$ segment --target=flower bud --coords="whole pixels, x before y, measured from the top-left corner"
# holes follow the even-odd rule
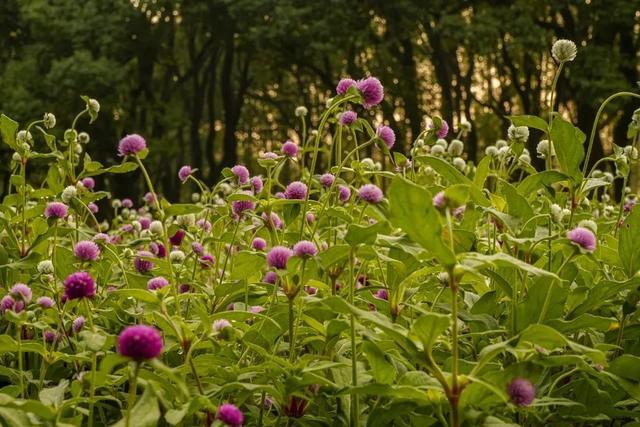
[[[37,265],[37,271],[41,274],[53,274],[54,272],[54,267],[52,261],[48,260],[42,260],[44,261],[40,261]]]
[[[12,160],[16,162],[20,162],[22,161],[22,157],[21,156],[18,152],[14,152],[12,156]]]
[[[496,146],[489,146],[485,148],[485,153],[487,156],[494,157],[498,155],[498,150]]]
[[[523,143],[527,141],[529,137],[529,129],[525,126],[514,126],[513,124],[508,127],[508,136],[510,140],[519,142],[523,142]]]
[[[431,154],[435,156],[439,156],[444,154],[445,150],[445,148],[441,145],[435,145],[431,147]]]
[[[54,114],[50,113],[46,113],[44,114],[43,123],[45,127],[45,128],[50,129],[54,127],[56,123],[56,118]]]
[[[71,185],[69,186],[68,186],[62,191],[61,198],[65,203],[69,203],[71,199],[77,195],[77,190],[75,186]]]
[[[163,225],[161,221],[156,220],[152,222],[151,223],[149,229],[154,234],[159,235],[163,234]]]
[[[78,137],[78,132],[73,129],[66,129],[64,133],[64,140],[68,142],[76,141]]]
[[[88,133],[86,132],[80,132],[78,135],[78,141],[82,144],[86,144],[90,142],[90,137]]]
[[[183,251],[179,250],[174,250],[170,252],[170,256],[169,257],[171,262],[175,264],[180,264],[184,261],[185,257],[185,253]]]
[[[93,99],[89,99],[88,104],[87,104],[90,111],[97,113],[100,111],[100,106],[99,102],[95,99],[91,98]]]
[[[460,157],[457,157],[453,159],[453,166],[457,168],[459,170],[464,173],[466,170],[466,165],[467,167],[465,160]]]

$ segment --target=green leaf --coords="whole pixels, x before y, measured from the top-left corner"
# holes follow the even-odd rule
[[[42,389],[39,393],[38,396],[41,402],[45,405],[57,407],[61,406],[64,401],[64,396],[69,384],[68,380],[63,379],[57,386]]]
[[[532,128],[538,129],[546,133],[548,132],[548,123],[543,119],[537,116],[529,115],[518,115],[516,116],[506,116],[513,124],[515,126],[526,126]]]
[[[234,258],[233,265],[233,269],[230,276],[230,280],[236,280],[247,279],[253,276],[256,276],[261,274],[260,266],[264,265],[265,261],[263,256],[249,251],[240,251]]]
[[[583,144],[586,137],[582,131],[567,121],[556,115],[553,121],[550,134],[561,170],[575,180],[580,181],[582,177],[580,165],[585,156]]]
[[[165,216],[174,216],[199,213],[203,210],[202,206],[191,204],[173,204],[165,209]]]
[[[147,386],[141,398],[140,398],[132,409],[131,415],[132,425],[139,427],[153,427],[157,426],[161,415],[158,403],[158,400],[149,384]],[[125,427],[125,420],[122,419],[111,427]]]
[[[13,149],[16,150],[18,149],[15,138],[20,124],[3,114],[0,117],[0,135],[2,136],[2,140]]]
[[[428,312],[420,317],[418,320],[413,323],[411,330],[412,334],[416,335],[422,343],[425,351],[431,352],[432,347],[438,338],[450,325],[450,320],[449,316],[444,315],[432,312]]]
[[[481,188],[468,178],[452,165],[441,158],[430,156],[418,156],[415,158],[429,165],[452,184],[464,184],[469,186],[471,198],[479,205],[485,207],[491,206],[491,203],[483,193]]]
[[[456,257],[448,245],[444,243],[442,236],[442,227],[439,215],[432,203],[432,196],[429,191],[401,177],[397,176],[393,181],[388,191],[390,216],[391,222],[402,229],[410,238],[419,244],[446,267],[452,267],[456,262]]]
[[[353,246],[360,244],[371,244],[375,243],[378,233],[384,233],[388,230],[388,226],[386,222],[381,221],[372,225],[366,226],[355,224],[350,224],[348,227],[347,233],[345,237],[346,242]]]
[[[632,277],[636,272],[640,270],[640,209],[633,209],[620,228],[620,234],[618,242],[618,252],[625,270],[627,277]]]

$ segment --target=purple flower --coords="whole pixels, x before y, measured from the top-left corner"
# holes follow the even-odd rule
[[[336,91],[338,95],[342,95],[347,92],[349,88],[354,87],[358,84],[356,81],[350,78],[344,78],[339,81],[339,82],[336,88]]]
[[[276,246],[271,249],[267,255],[267,263],[270,267],[278,269],[286,269],[287,262],[289,258],[294,254],[289,248],[281,246]]]
[[[316,295],[317,293],[317,288],[315,287],[310,286],[306,286],[305,289],[306,293],[310,295]]]
[[[341,125],[346,126],[350,125],[356,121],[358,116],[356,112],[349,110],[340,114],[338,120]]]
[[[25,303],[29,303],[32,298],[32,292],[29,286],[25,284],[21,283],[16,283],[10,290],[10,295],[15,298],[19,298],[21,300]]]
[[[265,224],[268,228],[272,228],[272,227],[279,230],[283,228],[284,224],[282,220],[280,218],[275,212],[271,212],[270,217],[267,217],[267,214],[263,212],[261,216]]]
[[[161,276],[157,277],[155,277],[148,280],[147,285],[147,289],[151,291],[153,291],[161,289],[169,285],[169,284],[168,280]]]
[[[593,252],[596,248],[596,238],[593,232],[587,228],[583,227],[577,227],[567,233],[568,239],[583,249],[588,252]]]
[[[68,300],[83,298],[93,298],[96,292],[94,280],[88,272],[80,271],[70,274],[64,281],[64,294]]]
[[[131,199],[127,198],[123,199],[122,202],[121,201],[122,207],[127,208],[129,209],[133,207],[133,203]]]
[[[178,229],[173,236],[172,235],[169,239],[170,244],[174,246],[180,246],[186,234],[184,230],[180,229]]]
[[[84,316],[80,316],[73,320],[72,325],[72,329],[75,334],[79,333],[83,327],[85,323],[85,318]]]
[[[323,187],[329,187],[334,183],[335,179],[334,175],[330,173],[326,173],[320,176],[320,182]]]
[[[251,184],[253,188],[255,194],[257,194],[261,192],[263,188],[263,182],[261,176],[258,175],[251,178]]]
[[[125,328],[120,334],[118,338],[118,352],[124,356],[130,357],[136,360],[144,360],[154,358],[161,354],[163,347],[162,338],[158,330],[153,327],[144,325],[136,325]]]
[[[306,219],[307,223],[311,224],[312,223],[315,221],[315,216],[312,212],[308,212],[306,215]]]
[[[382,85],[378,79],[374,77],[368,77],[357,82],[356,86],[362,96],[363,100],[363,106],[366,108],[380,104],[384,97],[384,90]]]
[[[143,217],[139,219],[139,222],[142,230],[145,230],[150,228],[151,221],[150,219],[146,217]]]
[[[57,333],[51,330],[46,330],[44,333],[44,338],[46,343],[49,344],[53,344],[57,339]]]
[[[313,242],[305,240],[301,240],[294,245],[293,250],[294,254],[300,258],[311,257],[317,255],[318,251],[317,247]]]
[[[285,193],[283,192],[276,192],[274,195],[274,197],[278,199],[282,199],[286,198]]]
[[[380,203],[383,198],[383,194],[380,188],[373,184],[366,184],[359,189],[358,193],[358,197],[362,200],[368,203],[375,204]]]
[[[340,184],[339,189],[339,200],[344,203],[348,201],[350,199],[351,195],[351,191],[349,187]]]
[[[178,289],[180,294],[188,293],[189,292],[192,290],[191,286],[188,284],[181,284]]]
[[[259,306],[251,306],[249,311],[254,314],[257,314],[262,312],[266,309],[264,307],[257,305]]]
[[[449,131],[449,127],[448,123],[444,120],[442,120],[442,122],[441,126],[438,130],[437,132],[437,136],[440,138],[445,138],[447,135]]]
[[[251,200],[237,200],[232,202],[232,211],[235,215],[240,216],[246,211],[251,211],[255,209],[256,203]],[[249,195],[251,193],[245,192]]]
[[[78,258],[84,261],[95,261],[99,257],[100,253],[100,249],[98,245],[92,241],[85,240],[83,241],[79,241],[74,247],[74,255]]]
[[[10,295],[5,295],[0,301],[0,310],[3,314],[7,311],[9,310],[13,310],[14,306],[15,306],[16,302]]]
[[[86,188],[90,190],[94,189],[95,185],[95,181],[93,178],[89,177],[86,177],[81,180],[82,185]]]
[[[388,300],[388,293],[386,289],[380,289],[376,292],[375,292],[373,296],[378,299],[384,300]]]
[[[277,279],[277,275],[275,272],[271,271],[270,271],[266,273],[262,280],[264,283],[275,284]]]
[[[208,254],[204,254],[206,255],[201,256],[199,262],[200,260],[201,267],[207,269],[215,263],[215,259],[212,255]]]
[[[278,158],[278,156],[276,153],[272,152],[265,152],[260,155],[260,158],[266,160],[274,160]]]
[[[195,253],[199,255],[203,253],[204,249],[203,245],[201,243],[197,242],[192,242],[192,249]]]
[[[97,205],[93,202],[89,202],[87,205],[88,210],[93,214],[95,215],[96,214],[99,212],[99,209]]]
[[[523,407],[529,406],[533,402],[535,398],[535,389],[533,385],[527,379],[519,378],[515,378],[508,384],[507,389],[509,395],[511,400],[515,405]]]
[[[446,203],[446,200],[444,191],[439,191],[434,197],[433,195],[432,202],[433,206],[439,209],[445,208],[444,207]]]
[[[68,207],[64,203],[58,202],[49,202],[45,209],[44,214],[46,218],[65,218],[68,213]]]
[[[118,150],[119,156],[133,155],[137,154],[146,148],[146,143],[145,139],[141,136],[137,134],[132,134],[126,136],[120,140]]]
[[[227,425],[231,427],[242,427],[244,422],[244,417],[242,412],[235,405],[228,403],[224,403],[218,407],[218,412],[217,416],[220,421]]]
[[[139,251],[134,259],[134,267],[137,272],[142,273],[151,271],[154,267],[154,263],[147,258],[152,258],[153,254],[147,251]]]
[[[242,185],[247,184],[249,181],[249,172],[247,168],[245,166],[241,165],[237,165],[232,168],[231,167],[231,171],[238,179],[239,184]]]
[[[188,177],[192,174],[192,170],[191,166],[187,165],[184,165],[179,169],[178,176],[181,182],[183,183],[187,181]]]
[[[228,320],[224,319],[218,319],[213,322],[212,328],[214,332],[214,333],[218,333],[224,329],[228,327],[232,327],[231,323]]]
[[[282,153],[285,155],[289,157],[296,157],[298,152],[298,147],[293,141],[289,140],[283,144],[283,145],[281,149]]]
[[[41,308],[45,309],[53,307],[54,303],[53,299],[50,299],[52,298],[45,296],[41,296],[43,297],[38,298],[37,303]]]
[[[395,134],[391,128],[385,125],[377,126],[376,132],[376,136],[383,141],[388,148],[391,149],[395,143],[396,138]]]
[[[267,245],[265,240],[259,237],[257,237],[253,239],[252,244],[252,248],[255,250],[262,251],[266,249],[266,245]]]
[[[637,200],[635,199],[631,199],[626,202],[625,203],[623,207],[625,213],[630,213],[633,208],[637,203]]]
[[[210,232],[212,226],[210,222],[207,220],[203,218],[196,220],[196,225],[203,229],[206,233]]]
[[[147,192],[143,197],[144,201],[150,206],[152,207],[154,206],[157,199],[155,195],[150,192]]]
[[[285,198],[290,199],[302,200],[306,198],[307,194],[307,188],[306,184],[305,184],[300,181],[294,181],[289,184],[286,188],[285,193]]]

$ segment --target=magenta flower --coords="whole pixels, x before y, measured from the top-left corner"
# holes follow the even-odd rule
[[[390,149],[394,146],[396,138],[395,134],[391,128],[385,125],[377,126],[376,132],[376,136],[384,142],[386,146]]]
[[[93,214],[95,215],[96,214],[99,212],[99,209],[97,205],[93,202],[89,202],[87,205],[88,210]]]
[[[437,134],[438,137],[441,138],[445,138],[447,135],[449,131],[449,127],[448,123],[444,120],[442,120],[442,123],[440,129],[438,129]]]
[[[271,271],[268,271],[264,276],[262,280],[264,283],[275,284],[277,279],[277,275],[275,272]]]
[[[95,185],[95,181],[93,178],[89,177],[86,177],[81,180],[82,185],[86,188],[90,190],[94,189]]]
[[[251,306],[249,311],[254,314],[257,314],[262,312],[266,309],[262,306],[256,305],[258,306]]]
[[[146,143],[145,139],[141,136],[137,134],[132,134],[126,136],[120,140],[118,150],[120,156],[135,155],[137,154],[146,148]]]
[[[148,258],[153,258],[154,255],[150,252],[146,251],[139,251],[134,259],[134,267],[137,272],[141,273],[150,272],[154,267],[154,263]]]
[[[535,397],[535,389],[531,382],[526,379],[520,378],[515,378],[508,384],[507,389],[510,398],[513,403],[518,406],[525,407],[530,405],[534,401]]]
[[[283,145],[281,149],[282,153],[285,155],[289,157],[296,157],[298,152],[298,147],[293,141],[289,140],[283,144]]]
[[[85,322],[85,318],[84,316],[80,316],[73,320],[72,324],[72,328],[73,332],[77,334],[81,331],[84,326]]]
[[[312,223],[315,221],[315,216],[312,212],[308,212],[306,215],[306,219],[307,223],[311,224]]]
[[[212,225],[209,221],[203,218],[196,220],[196,225],[201,228],[207,233],[210,232]]]
[[[384,97],[384,90],[382,85],[378,79],[374,77],[368,77],[357,82],[356,86],[362,96],[363,100],[363,107],[368,108],[377,105],[381,103]]]
[[[148,280],[147,285],[147,289],[151,291],[153,291],[161,289],[169,285],[169,284],[168,280],[161,276],[157,277],[155,277]]]
[[[433,206],[439,209],[445,208],[444,207],[446,203],[446,200],[444,191],[439,191],[434,197],[433,195],[432,202]]]
[[[118,338],[118,350],[121,355],[129,357],[139,361],[155,358],[160,355],[163,349],[163,345],[162,338],[158,330],[153,327],[144,325],[136,325],[125,328],[120,334]]]
[[[56,341],[58,337],[57,333],[51,330],[46,330],[44,333],[44,339],[47,344],[52,344]]]
[[[285,197],[288,199],[302,200],[306,198],[307,194],[307,185],[300,181],[294,181],[287,186],[285,190]]]
[[[257,237],[253,239],[252,244],[252,248],[255,250],[262,251],[266,249],[267,244],[265,240],[259,237]]]
[[[238,179],[239,184],[242,185],[247,184],[249,181],[249,172],[247,168],[245,166],[241,165],[237,165],[233,167],[232,166],[231,171]]]
[[[41,308],[45,309],[50,308],[54,306],[54,300],[49,297],[45,296],[41,296],[43,297],[38,298],[37,303]]]
[[[261,160],[262,159],[267,160],[275,160],[279,157],[278,156],[276,153],[272,152],[265,152],[260,155]]]
[[[122,202],[121,201],[122,207],[127,208],[129,209],[133,207],[133,203],[131,199],[127,198],[123,199]]]
[[[192,242],[192,249],[196,254],[200,255],[203,253],[204,249],[203,245],[201,243],[197,242]]]
[[[336,88],[336,91],[338,95],[342,95],[347,92],[349,88],[354,87],[358,84],[356,81],[350,78],[344,78],[339,81],[339,82]]]
[[[228,327],[232,327],[231,323],[228,320],[224,319],[218,319],[213,321],[212,328],[214,333],[218,333],[224,329]]]
[[[384,300],[388,300],[388,293],[386,289],[380,289],[376,292],[375,292],[373,296],[378,299]]]
[[[151,220],[150,218],[145,217],[141,217],[138,222],[139,222],[142,230],[145,230],[150,228]]]
[[[242,427],[244,422],[244,417],[242,412],[235,405],[228,403],[224,403],[218,407],[218,412],[217,416],[220,421],[227,425],[231,427]]]
[[[270,267],[278,269],[285,269],[289,258],[294,254],[289,248],[282,246],[276,246],[271,249],[267,255],[267,263]]]
[[[338,120],[341,125],[346,126],[353,124],[357,119],[357,113],[353,111],[349,110],[340,114]]]
[[[329,187],[334,183],[335,179],[334,175],[330,173],[326,173],[320,176],[320,182],[323,187]]]
[[[294,245],[293,250],[295,255],[301,258],[312,257],[317,255],[318,251],[317,247],[313,242],[305,240],[301,240]]]
[[[44,214],[46,218],[56,218],[60,219],[66,217],[68,213],[68,207],[64,203],[58,202],[51,202],[47,204],[45,209]]]
[[[99,257],[100,253],[100,249],[98,245],[92,241],[85,240],[83,241],[79,241],[74,247],[74,255],[78,258],[84,261],[95,261]]]
[[[268,218],[266,213],[264,211],[261,216],[263,221],[265,222],[266,227],[270,228],[274,228],[279,230],[283,228],[284,224],[280,217],[274,212],[271,212],[270,216]]]
[[[361,187],[358,192],[358,197],[362,200],[368,203],[375,204],[380,203],[383,198],[383,194],[380,188],[373,184],[366,184]]]
[[[199,260],[202,268],[207,269],[211,267],[215,262],[215,258],[211,255],[210,254],[206,254],[202,256],[201,256]]]
[[[569,240],[587,252],[591,252],[595,251],[596,247],[596,238],[593,232],[587,228],[583,227],[577,227],[567,233],[567,236]]]
[[[29,303],[32,299],[32,291],[28,285],[21,283],[16,283],[10,290],[10,295],[15,298],[19,298],[21,300],[25,303]]]
[[[251,211],[255,209],[256,205],[256,203],[250,200],[238,200],[232,202],[232,211],[235,215],[240,216],[246,211]]]
[[[258,175],[251,178],[251,184],[253,188],[255,194],[257,194],[261,192],[263,188],[263,182],[261,176]]]
[[[339,189],[339,200],[344,203],[348,201],[350,199],[351,195],[351,191],[349,187],[340,184]]]
[[[84,298],[93,298],[96,292],[95,283],[90,274],[84,271],[81,271],[70,274],[64,281],[64,296],[69,300]]]
[[[184,165],[179,169],[178,176],[181,182],[184,184],[192,173],[192,167],[188,165]]]
[[[170,244],[174,246],[180,246],[186,234],[185,230],[179,229],[169,238],[169,240]]]

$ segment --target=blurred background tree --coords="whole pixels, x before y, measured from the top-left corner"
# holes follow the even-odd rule
[[[509,114],[545,114],[554,65],[549,50],[555,38],[569,38],[579,45],[578,57],[559,81],[559,108],[587,132],[601,102],[612,92],[637,89],[640,66],[640,13],[637,2],[626,0],[526,0],[504,1],[458,0],[363,0],[248,0],[6,0],[0,2],[0,111],[23,123],[47,111],[55,113],[60,124],[67,124],[83,104],[78,95],[85,94],[98,99],[102,104],[101,118],[90,128],[92,157],[106,164],[117,162],[116,143],[124,134],[136,132],[145,135],[152,149],[149,164],[162,192],[172,200],[180,198],[180,186],[175,173],[182,164],[191,164],[212,182],[223,168],[241,162],[253,167],[258,152],[275,149],[288,138],[297,139],[300,122],[293,113],[297,105],[305,105],[314,121],[341,76],[378,76],[385,86],[386,97],[379,112],[360,111],[388,124],[399,134],[395,149],[407,152],[414,137],[436,113],[457,128],[463,119],[472,123],[474,129],[465,142],[469,158],[476,160],[483,155],[483,147],[504,136]],[[607,109],[595,154],[602,155],[613,141],[624,146],[626,126],[635,104],[621,99]],[[119,197],[141,197],[143,182],[127,175],[99,183]],[[5,192],[10,172],[9,150],[0,147],[0,184]],[[529,147],[533,154],[540,135],[533,135]]]

